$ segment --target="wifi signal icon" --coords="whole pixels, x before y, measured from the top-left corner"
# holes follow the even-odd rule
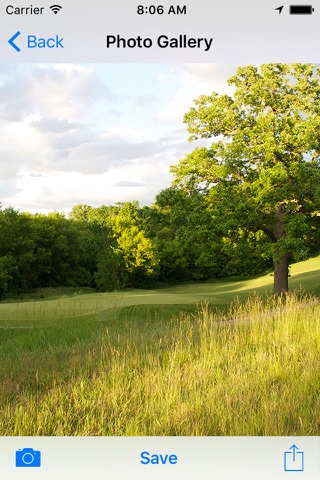
[[[51,8],[50,9],[56,14],[62,9],[62,6],[58,5],[53,5],[49,7]]]

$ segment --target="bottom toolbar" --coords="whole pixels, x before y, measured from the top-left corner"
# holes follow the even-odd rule
[[[320,437],[1,437],[0,442],[0,478],[31,480],[66,480],[74,477],[78,480],[122,479],[176,479],[190,480],[195,478],[204,479],[235,480],[269,480],[273,478],[280,480],[285,479],[314,480],[320,477]]]

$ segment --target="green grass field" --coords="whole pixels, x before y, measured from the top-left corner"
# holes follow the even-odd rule
[[[211,282],[182,285],[154,290],[138,290],[112,293],[65,296],[49,300],[0,303],[0,435],[320,435],[320,305],[316,297],[320,292],[320,257],[291,266],[290,288],[300,292],[275,300],[271,295],[273,278],[269,275],[240,282]],[[302,289],[313,294],[302,294]]]

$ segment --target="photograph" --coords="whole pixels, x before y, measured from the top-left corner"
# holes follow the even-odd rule
[[[307,63],[222,64],[218,63],[2,63],[0,73],[0,436],[174,436],[320,436],[320,65]],[[144,452],[141,464],[151,462],[149,452]],[[19,450],[17,465],[23,461]]]

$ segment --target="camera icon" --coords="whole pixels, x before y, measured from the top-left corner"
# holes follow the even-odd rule
[[[36,451],[31,448],[23,448],[25,449],[20,449],[16,451],[16,467],[40,467],[41,465],[41,453],[40,451]]]

